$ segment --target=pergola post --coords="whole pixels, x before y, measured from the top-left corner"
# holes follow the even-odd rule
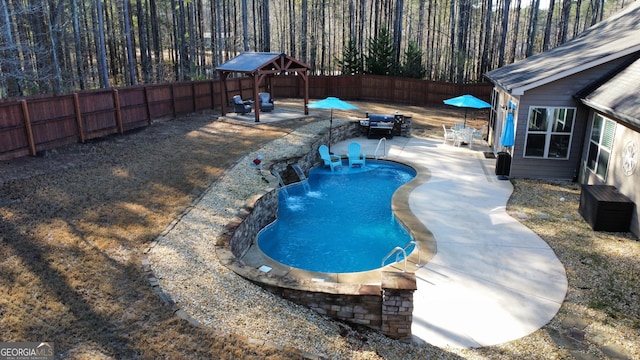
[[[221,93],[221,115],[224,116],[226,115],[226,107],[228,102],[227,93],[226,79],[227,79],[229,73],[227,72],[222,71],[221,74],[221,86],[222,84]]]
[[[260,77],[255,74],[252,74],[253,82],[253,94],[254,104],[255,122],[259,122],[260,120],[260,100],[258,96],[258,93]]]

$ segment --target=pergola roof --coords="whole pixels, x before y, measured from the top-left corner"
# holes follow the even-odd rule
[[[217,71],[224,72],[236,72],[248,74],[286,72],[309,71],[309,66],[283,53],[245,52],[226,62],[216,68]]]
[[[222,103],[222,114],[226,115],[226,105],[227,101],[226,86],[226,80],[230,73],[241,73],[250,76],[254,78],[254,98],[257,98],[258,88],[263,79],[267,76],[288,73],[296,73],[303,78],[305,85],[305,92],[304,113],[308,114],[307,103],[308,105],[308,73],[310,66],[298,60],[283,53],[259,52],[245,52],[237,56],[220,65],[216,69],[220,74],[224,87]],[[255,106],[255,117],[257,123],[259,120],[259,107]]]

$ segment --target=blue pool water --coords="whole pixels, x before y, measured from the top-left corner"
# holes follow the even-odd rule
[[[396,163],[368,160],[366,167],[349,169],[346,165],[332,174],[328,168],[311,168],[307,184],[300,183],[289,186],[279,194],[279,208],[278,219],[260,232],[258,236],[258,245],[264,253],[276,261],[294,267],[311,271],[340,273],[365,271],[380,268],[382,259],[397,246],[404,247],[413,239],[393,215],[391,209],[391,199],[394,192],[403,184],[415,177],[415,172],[412,168]],[[385,264],[395,261],[395,254]],[[412,245],[408,250],[414,250]]]

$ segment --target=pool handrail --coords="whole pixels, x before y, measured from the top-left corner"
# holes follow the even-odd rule
[[[383,153],[383,157],[386,157],[386,137],[382,137],[379,141],[373,155],[376,160],[378,159],[378,158],[377,154],[381,144],[382,143],[384,142]]]
[[[414,245],[414,250],[417,250],[418,254],[418,261],[417,266],[420,267],[421,265],[421,253],[419,244],[415,241],[409,241],[404,248],[397,246],[388,254],[382,259],[381,267],[385,267],[385,262],[394,254],[396,254],[396,259],[395,264],[400,260],[398,258],[402,253],[404,262],[404,272],[406,272],[407,253],[406,251],[409,246]]]
[[[390,253],[383,258],[381,265],[381,267],[385,267],[385,261],[389,259],[393,254],[396,254],[396,259],[395,263],[399,262],[399,261],[398,257],[400,256],[401,252],[404,256],[403,261],[404,259],[404,268],[403,272],[406,272],[406,263],[407,259],[406,252],[403,247],[396,246]]]
[[[414,245],[414,251],[415,249],[418,253],[418,261],[417,266],[420,267],[421,265],[421,255],[420,246],[417,242],[412,240],[413,241],[408,242],[407,245],[405,245],[404,249],[406,253],[406,251],[409,246]]]

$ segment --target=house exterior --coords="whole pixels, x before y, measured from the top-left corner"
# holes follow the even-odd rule
[[[574,180],[587,185],[613,185],[636,204],[640,202],[640,175],[637,167],[640,136],[640,1],[635,1],[615,15],[590,28],[578,37],[556,48],[489,72],[484,75],[493,83],[490,142],[495,152],[506,152],[510,154],[510,177]],[[502,147],[500,137],[509,109],[509,103],[516,105],[513,111],[515,140],[513,147]],[[640,219],[636,208],[632,216],[630,231],[640,237]]]

